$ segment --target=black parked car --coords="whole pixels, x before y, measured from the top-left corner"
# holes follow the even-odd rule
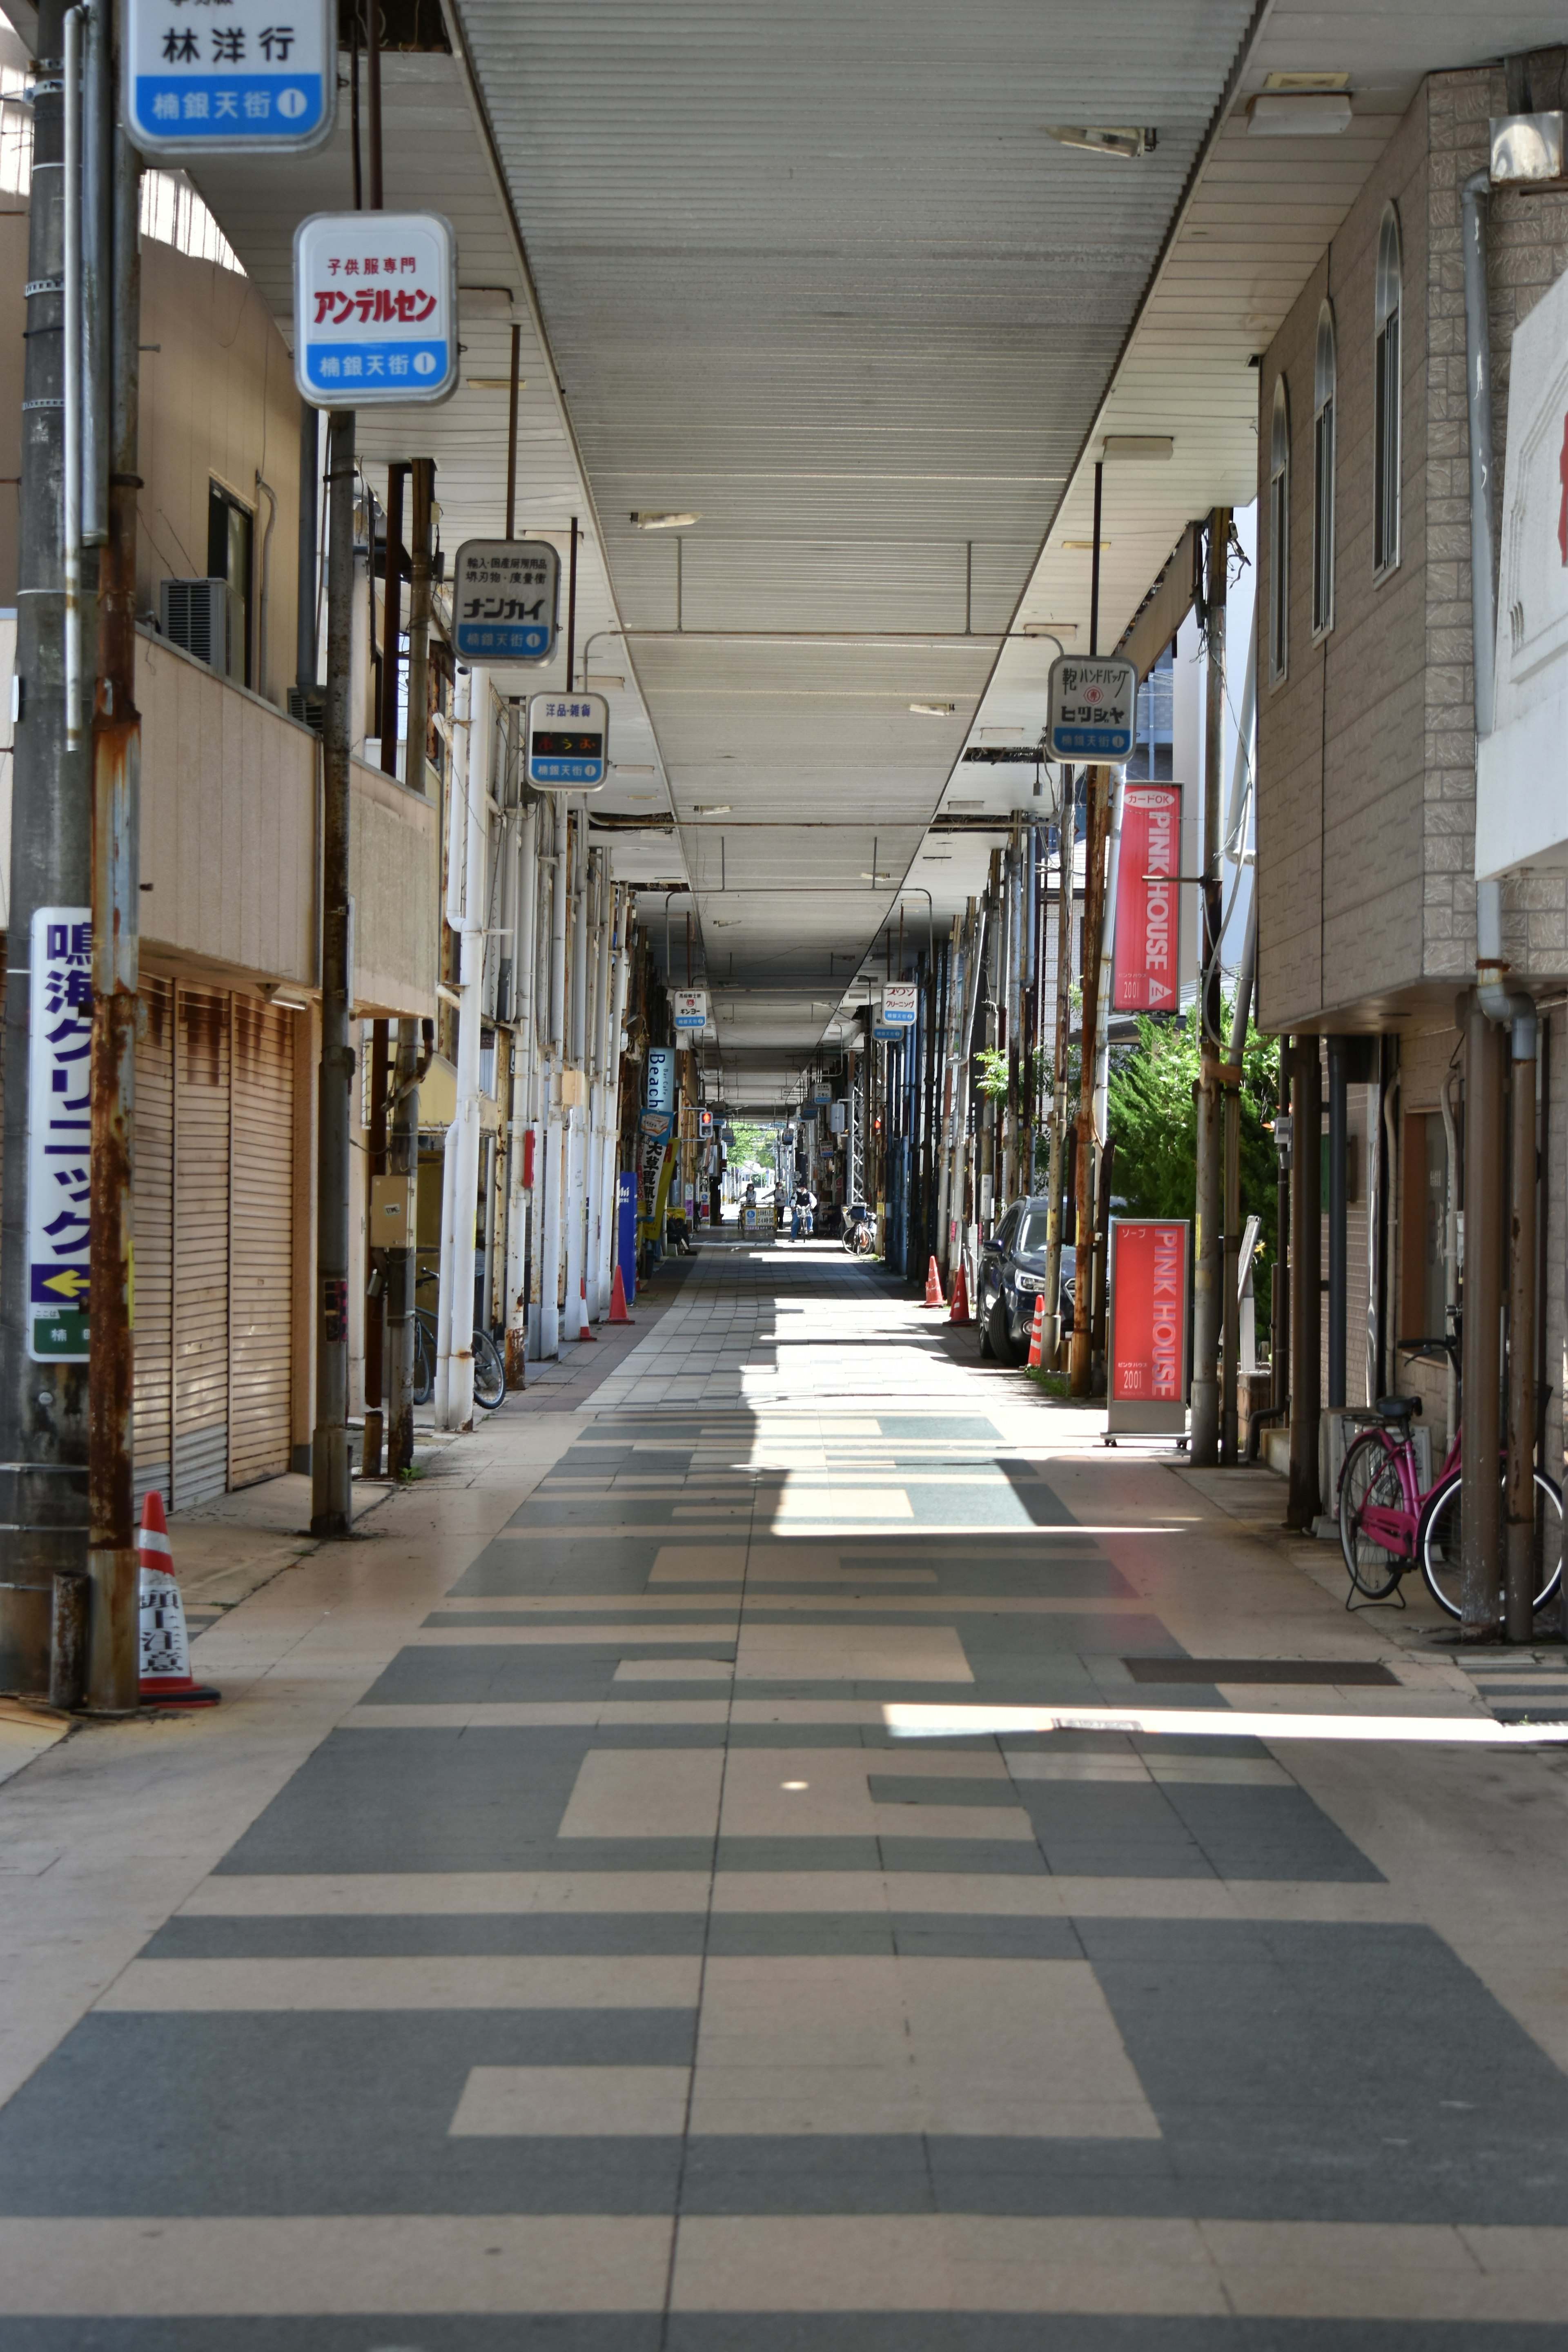
[[[1037,1196],[1011,1204],[992,1236],[982,1244],[979,1260],[976,1307],[981,1356],[1016,1364],[1026,1356],[1038,1297],[1045,1286],[1049,1197]],[[1065,1243],[1061,1250],[1061,1329],[1065,1335],[1073,1328],[1075,1251]]]

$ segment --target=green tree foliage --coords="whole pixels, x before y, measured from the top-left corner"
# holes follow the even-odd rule
[[[1116,1147],[1112,1189],[1120,1213],[1190,1219],[1194,1215],[1196,1113],[1194,1092],[1200,1068],[1198,1010],[1196,1004],[1179,1022],[1140,1016],[1137,1045],[1114,1048],[1109,1079],[1109,1128]],[[1277,1157],[1266,1123],[1274,1118],[1279,1087],[1279,1039],[1261,1035],[1249,1022],[1244,1055],[1241,1087],[1240,1188],[1243,1216],[1258,1215],[1264,1265],[1271,1266],[1276,1248]],[[1255,1280],[1260,1327],[1268,1294],[1262,1265]],[[1226,1001],[1221,1033],[1228,1039],[1234,1007]]]
[[[771,1175],[773,1167],[778,1132],[776,1128],[735,1121],[733,1125],[734,1142],[728,1154],[729,1161],[739,1170],[757,1168]]]

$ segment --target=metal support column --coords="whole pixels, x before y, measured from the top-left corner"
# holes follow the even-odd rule
[[[1348,1258],[1348,1039],[1331,1034],[1327,1040],[1329,1085],[1328,1170],[1328,1281],[1327,1402],[1331,1411],[1347,1404]]]
[[[1521,1019],[1516,1012],[1510,1067],[1510,1233],[1508,1308],[1507,1457],[1504,1546],[1505,1632],[1510,1643],[1530,1642],[1533,1630],[1533,1598],[1545,1578],[1538,1573],[1534,1477],[1536,1433],[1537,1335],[1537,1026],[1532,1006]],[[1549,1539],[1561,1539],[1550,1517],[1545,1527]],[[1530,999],[1514,1000],[1521,1009]]]
[[[1082,1398],[1090,1392],[1092,1360],[1092,1284],[1095,1146],[1093,1107],[1100,1003],[1100,973],[1111,794],[1110,771],[1101,765],[1089,769],[1080,1053],[1080,1094],[1077,1129],[1075,1303],[1069,1364],[1070,1394]]]
[[[1319,1454],[1321,1409],[1321,1076],[1318,1036],[1308,1034],[1296,1037],[1291,1096],[1292,1147],[1290,1182],[1290,1456],[1288,1524],[1298,1531],[1310,1531],[1321,1509]]]
[[[1222,1241],[1223,1162],[1220,1112],[1222,881],[1221,779],[1226,677],[1225,635],[1230,525],[1230,509],[1216,507],[1209,518],[1205,618],[1206,663],[1202,916],[1199,976],[1201,1059],[1196,1129],[1196,1225],[1194,1260],[1191,1456],[1194,1466],[1216,1466],[1220,1457],[1220,1349],[1222,1318],[1223,1252]]]
[[[1464,1440],[1461,1508],[1463,1561],[1461,1639],[1466,1643],[1497,1641],[1499,1633],[1502,1538],[1502,1498],[1498,1471],[1502,1438],[1500,1406],[1503,1229],[1505,1218],[1503,1174],[1505,1034],[1473,999],[1466,1022],[1464,1131],[1464,1244],[1462,1359]]]

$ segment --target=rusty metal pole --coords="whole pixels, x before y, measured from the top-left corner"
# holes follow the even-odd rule
[[[427,784],[425,756],[428,707],[428,637],[430,618],[433,461],[418,457],[412,461],[405,782],[422,793]],[[416,1233],[411,1229],[403,1243],[385,1251],[387,1410],[385,1420],[387,1475],[396,1480],[414,1466],[415,1281]],[[419,1024],[405,1016],[400,1020],[387,1137],[387,1171],[408,1184],[411,1211],[416,1207],[418,1146],[418,1079],[433,1051],[434,1023],[423,1024],[429,1044],[422,1052]]]
[[[1310,1034],[1296,1036],[1291,1095],[1292,1142],[1290,1181],[1290,1453],[1288,1523],[1294,1529],[1309,1533],[1321,1510],[1320,1431],[1321,1413],[1321,1130],[1322,1096],[1319,1038]]]
[[[1220,800],[1226,678],[1226,617],[1230,526],[1230,509],[1215,508],[1209,518],[1205,614],[1206,665],[1201,964],[1199,977],[1200,1076],[1196,1121],[1195,1223],[1190,1451],[1194,1466],[1214,1467],[1221,1461],[1222,1406],[1220,1371],[1225,1265],[1223,1247],[1224,1187],[1222,1124],[1220,944],[1222,927],[1222,836]]]
[[[354,1058],[350,1042],[349,889],[352,631],[355,414],[333,409],[328,426],[328,531],[327,667],[322,757],[321,938],[321,1049],[319,1071],[317,1198],[318,1248],[317,1408],[312,1440],[310,1533],[330,1539],[346,1537],[352,1528],[352,1491],[347,1423],[348,1396],[349,1173],[351,1092]]]
[[[1536,1025],[1532,1013],[1525,1023],[1516,1019],[1510,1073],[1510,1243],[1508,1287],[1507,1470],[1506,1474],[1504,1570],[1506,1636],[1510,1643],[1529,1642],[1533,1634],[1533,1597],[1545,1580],[1536,1557],[1534,1463],[1536,1433],[1537,1335],[1537,1213],[1536,1053],[1519,1049],[1536,1045]],[[1552,1517],[1545,1527],[1549,1539],[1557,1539]]]
[[[1461,1641],[1494,1643],[1499,1637],[1502,1555],[1500,1381],[1501,1258],[1505,1213],[1503,1174],[1505,1034],[1472,999],[1466,1024],[1465,1062],[1462,1400],[1464,1432],[1461,1493],[1462,1599]]]
[[[1093,1107],[1107,853],[1111,802],[1110,770],[1101,765],[1088,770],[1085,897],[1084,901],[1079,1105],[1077,1124],[1074,1315],[1069,1360],[1069,1390],[1074,1397],[1088,1397],[1091,1389],[1094,1235],[1093,1217],[1094,1139]]]
[[[93,956],[91,1072],[91,1217],[89,1338],[89,1577],[92,1584],[84,1700],[94,1713],[134,1710],[138,1696],[138,1590],[132,1477],[133,1108],[138,978],[140,719],[135,701],[139,283],[139,161],[121,132],[114,133],[110,240],[112,266],[107,537],[100,560],[98,679],[92,726],[91,890]]]

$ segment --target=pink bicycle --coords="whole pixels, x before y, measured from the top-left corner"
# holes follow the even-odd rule
[[[1380,1419],[1359,1435],[1346,1453],[1339,1482],[1338,1514],[1342,1549],[1353,1588],[1371,1601],[1386,1599],[1411,1568],[1418,1564],[1428,1589],[1440,1608],[1458,1620],[1461,1615],[1461,1432],[1457,1428],[1435,1483],[1424,1489],[1420,1486],[1412,1422],[1422,1412],[1419,1396],[1401,1395],[1380,1398],[1373,1408]],[[1557,1592],[1562,1575],[1562,1500],[1560,1489],[1542,1470],[1534,1470],[1536,1591],[1533,1606],[1538,1612]],[[1398,1342],[1402,1353],[1430,1355],[1435,1349],[1457,1360],[1459,1341],[1457,1331],[1453,1338]]]

